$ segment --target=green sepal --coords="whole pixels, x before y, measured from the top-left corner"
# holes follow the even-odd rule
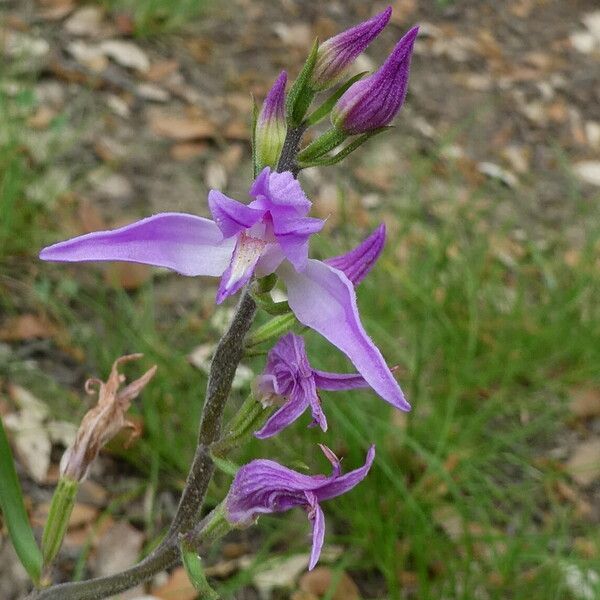
[[[367,70],[356,75],[347,81],[338,89],[325,100],[325,102],[314,111],[306,120],[307,126],[313,126],[325,118],[331,111],[337,102],[346,91],[356,82],[364,77],[368,72]]]
[[[250,336],[245,344],[246,348],[251,348],[279,337],[291,330],[296,323],[296,318],[294,314],[290,312],[285,313],[274,317],[267,322],[256,329]]]
[[[47,519],[42,536],[42,553],[45,568],[51,564],[61,548],[63,540],[67,530],[70,517],[75,503],[75,499],[79,485],[78,482],[69,478],[63,477],[60,478],[56,489],[53,495]]]
[[[240,466],[228,459],[223,458],[219,456],[215,453],[211,453],[211,458],[215,465],[218,470],[229,476],[234,477],[237,473],[240,468]]]
[[[182,542],[180,547],[182,562],[189,580],[197,591],[200,592],[200,597],[204,600],[219,600],[220,596],[209,584],[206,578],[201,558],[194,549],[188,547],[188,543]]]
[[[0,506],[9,535],[19,559],[36,586],[40,583],[43,561],[42,554],[36,542],[26,511],[21,488],[16,472],[11,451],[1,418],[0,419]]]
[[[300,152],[298,156],[298,163],[313,161],[323,156],[345,141],[349,135],[339,129],[332,127],[316,139]]]
[[[288,123],[290,127],[297,127],[301,124],[308,109],[314,97],[315,93],[309,86],[309,82],[316,63],[319,44],[316,38],[309,54],[296,80],[290,89],[286,102],[287,116]]]
[[[261,427],[267,416],[273,411],[268,407],[264,407],[251,392],[232,419],[225,428],[225,433],[220,440],[211,445],[211,450],[212,456],[222,458],[233,448],[240,445]]]
[[[301,169],[318,166],[331,166],[336,164],[348,156],[371,138],[379,134],[393,128],[388,126],[372,130],[359,136],[333,156],[317,158],[312,160],[299,160],[298,165]]]
[[[289,305],[287,301],[278,302],[274,302],[271,297],[267,294],[254,294],[253,297],[258,307],[260,308],[269,314],[274,315],[279,315],[284,314],[290,312]]]
[[[275,286],[278,280],[277,274],[271,272],[271,274],[261,278],[256,281],[256,293],[260,295],[269,293]]]

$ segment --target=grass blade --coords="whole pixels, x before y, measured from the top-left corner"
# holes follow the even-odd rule
[[[0,504],[8,530],[11,539],[17,554],[24,567],[36,585],[40,582],[42,566],[42,555],[34,537],[25,508],[20,484],[16,473],[10,448],[1,418],[0,419]]]

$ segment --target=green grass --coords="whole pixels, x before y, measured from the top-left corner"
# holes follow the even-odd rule
[[[135,35],[145,37],[172,32],[190,25],[194,21],[200,18],[208,7],[210,0],[97,0],[115,14],[122,14],[129,15],[132,19]]]

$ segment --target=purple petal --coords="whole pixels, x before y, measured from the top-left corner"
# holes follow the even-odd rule
[[[312,570],[316,566],[324,543],[325,527],[325,520],[323,511],[320,506],[314,493],[310,492],[306,492],[306,497],[309,507],[308,515],[312,526],[312,545],[309,565],[308,570]]]
[[[268,244],[257,264],[256,270],[255,272],[258,277],[263,277],[272,273],[277,269],[285,257],[281,250],[279,244],[274,243],[272,244]]]
[[[281,265],[278,272],[284,280],[287,286],[289,305],[300,322],[318,332],[347,355],[359,372],[374,390],[385,400],[401,410],[409,410],[410,407],[380,352],[366,333],[361,323],[357,307],[354,287],[343,273],[319,261],[310,259],[303,272],[296,272],[286,261]]]
[[[257,177],[250,190],[250,195],[258,199],[250,205],[259,208],[269,208],[273,214],[274,221],[277,219],[277,208],[283,209],[285,216],[289,215],[290,208],[299,216],[305,216],[309,211],[312,204],[303,191],[300,184],[289,170],[283,173],[273,172],[267,167]],[[266,200],[269,204],[264,204]]]
[[[338,477],[333,477],[329,479],[327,483],[318,488],[314,492],[319,502],[338,496],[350,490],[363,480],[367,475],[373,463],[375,456],[375,447],[373,444],[368,451],[365,463],[363,466]]]
[[[399,41],[380,69],[370,76],[355,83],[343,94],[331,112],[331,119],[334,126],[349,134],[357,134],[369,131],[389,124],[403,105],[407,91],[411,60],[414,43],[418,33],[418,27],[414,27]]]
[[[265,211],[252,208],[226,196],[217,190],[210,190],[208,197],[208,202],[211,213],[217,225],[226,239],[237,234],[244,229],[248,229],[260,221]]]
[[[250,462],[239,469],[231,485],[226,501],[226,505],[229,521],[243,523],[250,521],[260,514],[285,511],[296,506],[302,506],[306,504],[305,492],[314,490],[326,483],[329,478],[322,476],[311,476],[298,473],[271,460],[259,459]]]
[[[372,18],[349,29],[327,40],[319,46],[317,61],[311,77],[311,84],[314,89],[321,90],[335,84],[343,76],[345,71],[366,48],[370,43],[382,30],[386,25],[391,17],[392,9],[389,7]]]
[[[372,268],[382,252],[385,243],[386,233],[385,225],[382,224],[361,243],[356,248],[345,254],[329,258],[323,262],[343,272],[356,287],[366,276]]]
[[[238,239],[229,266],[223,274],[217,294],[216,302],[219,304],[227,297],[235,293],[248,282],[254,272],[255,267],[266,245],[264,241],[242,233]]]
[[[308,217],[301,218],[281,219],[275,222],[274,233],[284,254],[297,270],[302,270],[305,266],[308,259],[308,241],[311,235],[320,231],[324,225],[324,221],[320,219]]]
[[[311,426],[319,426],[323,432],[327,431],[328,427],[326,418],[321,406],[320,398],[319,398],[315,384],[314,378],[312,376],[305,379],[301,380],[300,384],[302,388],[304,396],[308,398],[313,419]]]
[[[232,254],[234,242],[230,240],[224,240],[221,232],[214,222],[204,218],[182,213],[161,213],[117,229],[90,233],[46,247],[39,253],[42,260],[65,262],[122,261],[147,264],[171,269],[183,275],[192,276],[206,275],[211,276],[220,276],[227,267]]]
[[[285,127],[285,89],[287,81],[287,73],[284,69],[280,74],[274,83],[267,95],[262,106],[258,119],[257,127],[263,126],[269,121],[273,120],[282,121]]]
[[[269,179],[271,172],[270,167],[265,167],[258,175],[254,181],[249,191],[249,195],[254,198],[267,197],[269,196]]]
[[[317,370],[313,370],[314,379],[317,388],[327,391],[343,391],[369,387],[369,385],[360,374],[341,374],[328,372]]]
[[[261,429],[253,434],[259,439],[265,439],[273,436],[279,433],[299,418],[309,405],[309,399],[300,391],[292,395],[289,400],[270,417]]]

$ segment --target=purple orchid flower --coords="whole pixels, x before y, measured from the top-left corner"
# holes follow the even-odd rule
[[[359,134],[388,125],[403,105],[407,90],[411,58],[415,40],[418,34],[419,28],[414,26],[399,41],[392,52],[378,71],[367,77],[355,83],[343,94],[334,107],[331,114],[331,119],[334,126],[348,134]]]
[[[321,475],[311,476],[299,473],[270,460],[255,460],[240,468],[235,477],[225,501],[225,509],[226,517],[229,522],[239,526],[249,525],[261,514],[283,512],[296,507],[304,507],[312,526],[312,547],[309,565],[309,570],[313,569],[317,562],[323,545],[325,529],[324,514],[319,503],[324,500],[336,497],[350,490],[366,477],[374,460],[376,447],[371,446],[367,454],[366,463],[361,467],[342,476],[339,460],[329,448],[320,445],[323,452],[334,468],[330,476]]]
[[[285,402],[266,422],[262,428],[254,434],[257,438],[264,439],[274,436],[300,417],[305,410],[310,407],[313,419],[311,426],[318,425],[323,431],[327,431],[327,421],[322,409],[320,400],[317,390],[340,391],[369,387],[362,376],[358,374],[337,374],[313,369],[309,363],[303,338],[293,333],[288,333],[281,338],[268,354],[265,371],[257,378],[256,387],[258,398],[264,405],[270,405],[284,397]]]
[[[247,206],[214,190],[209,193],[208,202],[214,221],[197,216],[181,213],[161,213],[118,229],[91,233],[55,244],[42,250],[39,257],[44,260],[70,262],[105,261],[127,261],[165,267],[187,276],[221,276],[217,297],[218,304],[245,285],[255,273],[259,278],[275,272],[286,284],[290,308],[302,324],[317,331],[346,355],[371,387],[385,400],[399,409],[410,410],[409,405],[380,352],[365,331],[360,320],[354,288],[350,280],[341,270],[323,262],[308,258],[308,241],[311,235],[321,230],[323,220],[307,217],[311,204],[291,172],[277,173],[265,168],[253,183],[249,194],[255,199]]]
[[[316,91],[321,91],[334,85],[340,80],[353,62],[379,34],[387,24],[392,14],[392,8],[390,6],[372,18],[353,27],[323,42],[318,49],[316,64],[311,77],[311,87]]]
[[[283,70],[269,92],[263,104],[257,119],[255,133],[255,144],[257,161],[261,168],[267,166],[276,167],[286,137],[287,129],[285,110],[285,88],[287,80],[287,73]]]

